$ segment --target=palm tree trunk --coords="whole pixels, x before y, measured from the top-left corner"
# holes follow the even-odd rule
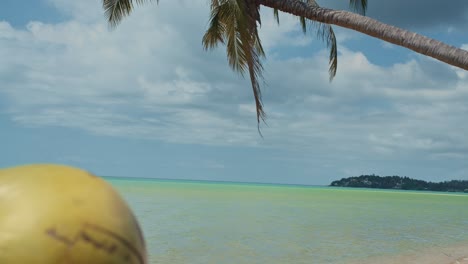
[[[418,53],[423,54],[457,67],[468,70],[468,51],[449,45],[413,32],[382,23],[374,19],[349,12],[309,6],[305,3],[298,0],[256,0],[258,4],[277,9],[284,12],[298,16],[302,16],[315,21],[331,24],[357,31],[382,40],[410,49]]]

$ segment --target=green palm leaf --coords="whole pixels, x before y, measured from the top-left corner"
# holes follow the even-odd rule
[[[265,114],[262,103],[260,86],[258,80],[262,78],[263,67],[260,60],[265,56],[258,33],[257,26],[260,21],[259,6],[255,4],[250,4],[243,0],[213,0],[211,6],[211,14],[209,27],[204,36],[202,41],[205,49],[211,49],[216,47],[218,43],[226,44],[228,62],[231,68],[243,76],[247,71],[250,78],[256,106],[257,116],[257,123],[260,124],[260,120],[265,120]]]
[[[318,22],[307,19],[303,17],[299,17],[299,19],[303,32],[306,33],[308,27],[315,27],[317,34],[317,36],[325,42],[327,46],[330,50],[329,55],[329,70],[330,82],[336,74],[338,63],[338,59],[336,38],[332,27],[328,24]],[[313,7],[319,7],[318,3],[314,0],[300,0]]]
[[[279,20],[279,13],[278,9],[273,9],[273,13],[274,17],[276,20],[279,26],[280,21]]]
[[[111,27],[115,27],[120,23],[122,19],[130,14],[134,7],[134,3],[139,4],[143,4],[152,0],[103,0],[103,7],[105,11],[105,14]],[[160,0],[156,0],[158,4]]]

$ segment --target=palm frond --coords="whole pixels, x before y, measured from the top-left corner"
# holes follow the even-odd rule
[[[300,15],[299,20],[303,33],[305,34],[307,31],[307,25],[306,18],[301,16]],[[318,6],[317,2],[314,0],[301,0],[301,1],[306,3],[310,6]]]
[[[255,1],[236,0],[244,12],[240,13],[241,17],[239,19],[240,22],[238,30],[243,43],[244,52],[246,56],[248,69],[256,105],[258,129],[260,133],[260,120],[265,121],[266,115],[263,109],[261,88],[258,81],[259,79],[263,79],[263,68],[261,60],[265,55],[258,33],[257,23],[261,24],[259,6]],[[243,22],[248,22],[244,26]]]
[[[273,9],[273,13],[274,17],[277,22],[278,26],[280,23],[279,17],[279,13],[278,9],[274,8],[276,9]]]
[[[329,24],[325,24],[321,23],[316,27],[318,27],[317,32],[317,36],[326,42],[327,47],[330,49],[329,58],[329,75],[330,81],[335,77],[337,69],[338,63],[338,59],[337,44],[336,37],[334,33],[333,29]]]
[[[350,0],[350,2],[349,4],[351,8],[360,14],[365,15],[367,8],[367,0]]]
[[[240,33],[234,30],[227,30],[227,40],[226,47],[228,62],[232,69],[237,72],[243,76],[245,72],[248,67],[248,54],[246,54],[242,39]]]
[[[299,17],[301,27],[304,33],[306,33],[308,25],[316,28],[317,36],[325,42],[327,46],[330,50],[329,57],[329,73],[330,81],[335,77],[337,69],[338,63],[337,43],[335,35],[333,29],[329,24],[317,22],[315,21],[309,20],[303,17]],[[314,0],[300,0],[313,7],[319,7],[318,3]],[[361,1],[367,1],[363,0]]]
[[[240,31],[245,30],[247,26],[247,19],[244,12],[239,4],[237,0],[230,0],[223,6],[227,7],[221,10],[222,16],[227,18],[226,19],[227,28],[226,33],[226,40],[227,38],[226,49],[228,58],[228,62],[231,67],[232,68],[243,76],[248,67],[248,54],[246,54],[246,49],[244,46],[248,45],[243,37]]]
[[[265,58],[265,52],[261,43],[260,38],[258,34],[258,32],[257,31],[254,37],[254,47],[256,52],[261,58]]]
[[[301,26],[301,28],[304,34],[307,32],[307,25],[306,18],[304,17],[299,17],[299,21]]]
[[[243,76],[247,71],[250,78],[251,84],[253,91],[257,113],[257,122],[260,126],[260,120],[265,121],[265,115],[261,98],[261,92],[258,80],[263,78],[262,74],[263,68],[261,60],[265,55],[258,33],[257,25],[260,21],[259,6],[252,2],[248,2],[244,0],[212,0],[211,7],[211,14],[209,27],[204,36],[202,41],[205,49],[211,49],[217,46],[217,44],[222,43],[226,45],[226,49],[229,67]]]
[[[121,22],[124,17],[129,15],[132,11],[134,7],[134,3],[139,4],[143,4],[152,0],[103,0],[103,7],[105,11],[105,14],[109,23],[111,27],[115,27]],[[158,4],[160,0],[156,0]]]
[[[226,33],[226,27],[224,23],[219,19],[219,8],[214,8],[214,9],[211,14],[209,27],[202,39],[202,42],[205,50],[216,48],[218,43],[223,43],[221,44],[225,44],[224,37]]]

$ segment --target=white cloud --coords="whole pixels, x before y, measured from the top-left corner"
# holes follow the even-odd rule
[[[49,0],[72,18],[60,24],[29,23],[25,29],[14,29],[6,22],[0,22],[0,93],[4,94],[9,102],[7,110],[13,121],[30,126],[62,126],[75,128],[102,135],[154,139],[170,142],[220,145],[275,146],[296,149],[311,149],[323,153],[335,153],[356,154],[367,157],[396,155],[401,151],[423,153],[445,157],[468,154],[467,123],[468,78],[450,67],[425,59],[412,60],[385,67],[373,64],[363,53],[346,49],[346,37],[341,40],[338,75],[332,83],[328,83],[327,54],[325,50],[311,56],[286,59],[270,58],[265,64],[267,85],[264,89],[264,101],[268,116],[268,126],[263,126],[264,140],[259,137],[256,130],[255,110],[249,83],[230,71],[222,48],[206,54],[200,42],[208,21],[208,4],[197,1],[161,1],[160,7],[153,4],[139,8],[115,30],[109,31],[97,0],[79,1]],[[268,50],[289,45],[304,45],[309,43],[310,37],[302,37],[296,18],[286,15],[281,15],[281,26],[276,25],[269,10],[266,9],[260,34]],[[178,16],[180,8],[186,8],[183,19]]]
[[[172,104],[183,104],[194,103],[198,101],[203,101],[203,98],[206,98],[212,90],[211,86],[209,83],[193,81],[187,78],[182,77],[176,73],[178,79],[164,82],[152,83],[148,81],[143,77],[138,78],[137,82],[143,93],[145,100],[149,103],[157,105]]]

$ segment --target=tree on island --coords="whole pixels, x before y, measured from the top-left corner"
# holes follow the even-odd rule
[[[373,174],[371,175],[363,175],[356,177],[342,178],[341,180],[333,181],[329,186],[340,187],[350,187],[367,188],[390,189],[415,190],[439,191],[458,192],[468,192],[468,181],[464,180],[454,180],[441,182],[437,183],[414,179],[408,177],[392,176],[385,176],[383,177]]]
[[[330,50],[329,61],[329,68],[330,80],[335,76],[337,68],[337,49],[336,40],[331,24],[357,31],[382,40],[398,45],[468,71],[468,51],[454,47],[433,39],[406,30],[382,23],[378,21],[364,16],[367,6],[367,0],[349,0],[350,6],[360,14],[345,11],[329,9],[320,7],[315,0],[211,0],[211,10],[210,25],[203,38],[204,49],[211,49],[221,43],[226,45],[227,55],[229,64],[233,70],[243,75],[247,72],[251,81],[256,107],[258,126],[261,120],[265,121],[265,114],[261,97],[261,89],[258,81],[262,78],[262,60],[265,56],[258,33],[258,28],[261,23],[260,6],[271,7],[279,24],[278,10],[299,17],[304,33],[308,26],[315,26],[319,36],[324,40]],[[130,14],[134,7],[134,3],[141,4],[152,0],[103,0],[103,5],[110,25],[115,26],[126,16]]]

